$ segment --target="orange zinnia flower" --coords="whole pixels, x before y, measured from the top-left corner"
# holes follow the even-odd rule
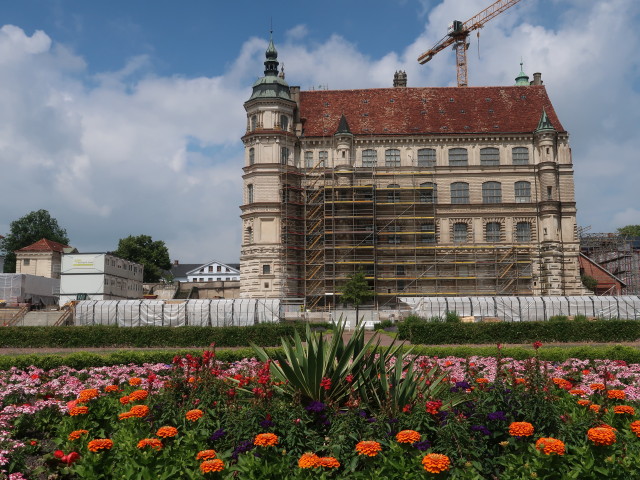
[[[84,403],[90,401],[90,400],[99,396],[99,391],[96,389],[86,389],[79,392],[78,397],[78,402]]]
[[[130,401],[140,401],[145,400],[148,396],[148,391],[144,390],[136,390],[128,395]]]
[[[542,452],[547,455],[555,454],[558,455],[565,455],[565,444],[560,440],[554,438],[546,437],[537,440],[535,445],[536,449]]]
[[[396,433],[396,439],[398,443],[405,443],[412,444],[416,442],[420,441],[421,435],[417,431],[411,430],[404,430]]]
[[[511,436],[520,437],[531,436],[534,432],[534,428],[532,424],[528,422],[512,422],[509,428],[509,433]]]
[[[141,418],[149,414],[150,410],[148,406],[144,405],[136,405],[132,407],[131,406],[130,412],[132,415],[136,417]]]
[[[157,451],[161,450],[163,447],[161,440],[154,438],[146,438],[141,440],[140,440],[137,445],[137,449],[142,449],[147,447],[151,447],[153,449]]]
[[[219,459],[214,459],[212,460],[208,460],[203,462],[200,466],[200,471],[204,474],[211,472],[218,472],[224,470],[224,462]]]
[[[488,384],[489,382],[490,381],[486,378],[477,378],[476,381],[476,383],[481,384]]]
[[[175,427],[169,426],[162,426],[164,427],[160,427],[156,433],[157,436],[165,438],[173,437],[177,435],[178,431]]]
[[[185,416],[186,416],[187,420],[194,422],[203,416],[203,411],[199,409],[194,409],[188,411]]]
[[[77,440],[81,436],[87,434],[88,434],[88,430],[80,429],[81,430],[76,430],[71,432],[68,437],[68,440],[73,441],[73,440]]]
[[[207,449],[209,450],[204,450],[199,452],[196,457],[197,460],[210,460],[215,458],[216,454],[215,450],[211,449]]]
[[[339,462],[336,458],[332,457],[320,457],[318,461],[318,465],[319,467],[330,468],[337,468],[341,467]]]
[[[88,407],[84,406],[80,406],[78,407],[74,407],[69,410],[69,414],[70,416],[83,415],[88,413],[89,411]]]
[[[97,452],[101,450],[110,450],[113,446],[113,441],[109,439],[94,439],[88,443],[87,449],[92,452]]]
[[[126,412],[119,414],[119,420],[123,420],[125,419],[132,418],[134,415],[129,411],[130,412]]]
[[[277,435],[270,433],[257,434],[254,440],[254,445],[266,447],[273,446],[277,445],[279,440]]]
[[[427,472],[437,474],[445,471],[449,469],[451,464],[448,456],[440,454],[432,453],[427,455],[423,458],[422,463],[424,468]]]
[[[126,405],[126,404],[130,403],[131,400],[129,396],[124,396],[119,399],[119,400],[122,405]]]
[[[131,377],[128,382],[130,386],[136,386],[141,384],[142,382],[141,378],[135,377]]]
[[[601,406],[596,404],[593,404],[589,406],[589,408],[590,410],[596,413],[599,413]]]
[[[615,431],[609,428],[601,427],[596,427],[588,430],[587,435],[589,439],[597,446],[606,446],[614,444],[616,441],[616,436]]]
[[[371,457],[376,456],[382,449],[380,443],[373,441],[362,441],[357,444],[355,448],[359,455],[365,455]]]
[[[105,392],[110,393],[119,391],[119,387],[116,385],[109,385],[105,387]]]
[[[586,393],[584,390],[580,389],[572,389],[568,392],[572,395],[585,395]]]
[[[600,383],[594,383],[590,385],[590,389],[595,391],[598,390],[604,390],[605,388],[604,384]]]
[[[585,399],[581,399],[577,401],[577,404],[581,406],[587,406],[591,404],[591,401]]]
[[[633,407],[626,405],[620,405],[618,406],[614,406],[614,413],[617,414],[624,414],[635,415],[635,410]]]
[[[316,454],[312,453],[304,453],[298,461],[299,468],[305,469],[318,467],[320,458]]]
[[[636,436],[640,437],[640,421],[635,421],[630,424],[631,431],[636,434]]]
[[[609,399],[616,399],[623,400],[626,398],[626,394],[624,390],[617,390],[613,389],[615,390],[609,390],[607,391],[607,395]]]

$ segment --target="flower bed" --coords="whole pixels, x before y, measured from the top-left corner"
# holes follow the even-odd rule
[[[361,371],[351,370],[339,378],[326,371],[307,370],[305,374],[317,374],[317,389],[308,394],[301,388],[292,389],[277,373],[283,362],[248,359],[231,363],[219,362],[211,350],[199,356],[175,357],[173,364],[145,364],[76,370],[64,367],[46,371],[37,368],[15,369],[0,373],[0,469],[10,480],[48,478],[151,478],[155,479],[186,478],[300,479],[305,478],[457,478],[461,479],[580,478],[633,478],[640,470],[640,422],[636,413],[640,407],[640,365],[616,361],[570,359],[560,363],[502,358],[499,349],[494,357],[446,358],[399,356],[397,362],[383,355],[371,357]],[[377,399],[362,384],[366,369],[382,358],[386,370],[365,378]],[[407,394],[409,385],[420,386]]]

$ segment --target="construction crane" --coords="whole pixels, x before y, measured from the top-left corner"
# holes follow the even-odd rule
[[[455,21],[449,26],[447,35],[442,39],[433,47],[418,57],[418,63],[424,64],[431,60],[433,56],[448,46],[453,44],[453,48],[456,52],[456,57],[457,79],[458,87],[464,87],[468,86],[468,73],[466,53],[469,44],[467,40],[470,32],[483,27],[487,22],[519,2],[521,0],[499,0],[494,3],[465,22]]]

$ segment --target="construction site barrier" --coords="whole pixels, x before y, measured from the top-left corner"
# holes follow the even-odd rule
[[[558,315],[569,316],[583,315],[587,317],[606,319],[640,319],[640,296],[548,296],[544,297],[522,296],[488,296],[484,297],[416,297],[402,298],[401,301],[409,307],[412,314],[425,318],[436,317],[443,318],[447,312],[456,312],[459,316],[479,318],[493,317],[506,321],[544,321]]]
[[[82,326],[89,325],[116,325],[120,327],[159,326],[173,327],[186,326],[207,326],[211,327],[242,326],[278,322],[280,318],[280,299],[222,299],[220,300],[187,300],[183,301],[169,300],[112,300],[96,301],[90,300],[78,302],[75,308],[74,324]]]

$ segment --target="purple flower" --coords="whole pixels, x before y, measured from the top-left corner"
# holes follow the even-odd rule
[[[490,421],[505,421],[507,420],[506,415],[504,411],[497,411],[487,414],[487,419]]]
[[[491,431],[486,427],[482,425],[475,425],[471,426],[471,428],[472,431],[476,431],[481,433],[484,435],[489,436],[491,435]]]
[[[217,429],[209,438],[209,439],[211,442],[215,442],[227,434],[226,433],[224,429]]]
[[[260,427],[261,427],[264,429],[270,428],[270,427],[274,426],[274,423],[269,419],[267,418],[260,422],[259,423]]]
[[[322,412],[326,409],[326,405],[323,403],[319,401],[313,401],[310,403],[304,408],[309,412],[313,412],[318,413]]]
[[[428,450],[431,446],[430,442],[427,440],[423,440],[425,441],[421,441],[413,443],[412,446],[416,448],[416,449],[420,451],[424,451]]]
[[[239,455],[246,452],[250,451],[255,447],[252,440],[247,440],[241,442],[237,445],[233,451],[232,455],[232,459],[237,460]]]

